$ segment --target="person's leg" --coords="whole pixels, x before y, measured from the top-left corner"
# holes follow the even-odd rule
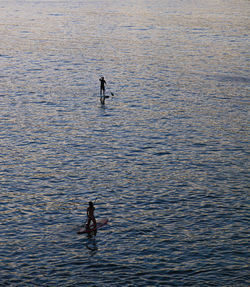
[[[100,100],[101,104],[104,104],[105,102],[105,97],[104,92],[102,88],[100,88]]]
[[[96,220],[94,216],[92,219],[94,225],[94,229],[96,226]]]
[[[86,225],[86,229],[89,229],[90,227],[91,218],[88,218]]]

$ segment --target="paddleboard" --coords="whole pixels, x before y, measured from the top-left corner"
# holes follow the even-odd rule
[[[94,229],[93,224],[91,224],[89,229],[86,229],[86,226],[80,228],[77,232],[79,234],[90,233],[97,230],[98,229],[107,224],[108,220],[107,218],[103,218],[103,219],[97,221],[96,227]]]

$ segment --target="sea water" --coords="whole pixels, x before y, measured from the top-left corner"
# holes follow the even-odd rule
[[[0,168],[0,286],[249,286],[248,272],[249,160],[249,110],[248,105],[249,81],[249,14],[250,2],[246,0],[174,0],[101,0],[0,0]],[[97,232],[95,238],[77,234],[77,230],[86,221],[86,209],[90,200],[96,200],[96,219],[109,218],[109,223]],[[110,96],[102,106],[99,100],[99,79],[103,75],[108,85],[105,94]]]

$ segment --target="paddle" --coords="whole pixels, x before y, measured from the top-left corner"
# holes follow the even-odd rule
[[[109,90],[111,94],[111,96],[114,96],[114,94],[111,90],[107,84],[106,85]]]

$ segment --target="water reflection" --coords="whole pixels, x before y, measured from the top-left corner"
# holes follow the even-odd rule
[[[87,239],[86,246],[88,250],[92,251],[91,254],[92,255],[94,255],[98,249],[97,243],[96,241],[96,237],[97,231],[95,231],[87,235]]]
[[[0,285],[26,286],[41,285],[69,286],[82,284],[82,273],[86,271],[85,281],[88,286],[132,286],[166,286],[229,285],[242,286],[248,273],[246,268],[248,227],[246,201],[249,193],[248,164],[248,137],[247,108],[249,81],[247,70],[248,32],[247,25],[249,5],[248,1],[223,0],[199,1],[177,0],[97,1],[23,1],[11,0],[1,5],[0,46],[1,73],[0,110],[0,162],[1,242]],[[114,223],[110,233],[105,229],[98,231],[98,241],[95,233],[80,239],[68,226],[76,226],[79,221],[79,212],[86,203],[86,198],[98,196],[103,205],[97,211],[97,217],[110,217]],[[106,76],[115,94],[102,106],[99,99],[99,77],[102,73]],[[43,275],[38,284],[35,274]],[[89,260],[89,252],[96,255]]]

